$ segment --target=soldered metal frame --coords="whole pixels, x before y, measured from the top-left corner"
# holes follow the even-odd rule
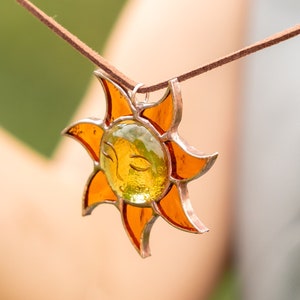
[[[62,133],[73,138],[82,144],[94,162],[94,169],[86,184],[83,196],[82,209],[83,216],[89,215],[97,205],[104,203],[113,204],[121,213],[124,227],[134,247],[143,258],[150,256],[149,240],[151,229],[156,219],[160,216],[173,226],[182,230],[193,233],[203,233],[208,231],[207,227],[199,220],[193,209],[189,198],[187,186],[188,182],[201,176],[211,168],[219,154],[206,155],[197,151],[182,140],[178,133],[178,127],[182,118],[182,97],[179,83],[176,78],[169,81],[168,88],[159,102],[148,103],[149,94],[145,96],[145,101],[136,101],[136,94],[142,85],[140,84],[132,91],[128,91],[101,71],[97,69],[94,73],[102,85],[106,100],[106,112],[104,120],[88,118],[79,121],[66,128]],[[106,178],[105,171],[101,165],[101,151],[104,142],[103,138],[108,131],[119,123],[129,120],[140,124],[158,140],[167,157],[167,178],[165,186],[159,197],[149,203],[136,204],[121,197],[113,191]],[[186,173],[190,176],[182,176],[176,171],[179,156],[183,161],[186,157],[188,162],[195,162],[199,165],[197,171],[190,172],[185,170],[181,173]],[[120,107],[114,107],[119,99],[113,99],[113,95],[117,90],[117,98],[121,98]],[[97,201],[91,198],[97,197]],[[160,122],[166,124],[161,126]],[[184,168],[192,167],[188,165]]]

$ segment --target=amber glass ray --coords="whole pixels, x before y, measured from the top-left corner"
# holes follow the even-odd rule
[[[123,220],[126,230],[131,240],[131,241],[142,257],[146,257],[150,255],[149,242],[149,237],[151,228],[153,224],[157,217],[154,213],[152,207],[140,207],[131,205],[124,202],[122,210]]]
[[[100,78],[101,81],[105,90],[106,96],[107,105],[106,120],[105,119],[106,125],[110,125],[113,121],[122,116],[131,116],[133,113],[129,104],[129,100],[120,89],[122,88],[118,87],[108,80],[103,78]]]
[[[103,135],[103,129],[99,126],[96,124],[92,123],[92,121],[88,122],[89,121],[82,121],[68,128],[63,133],[72,137],[81,143],[85,148],[94,161],[99,161],[100,146],[100,142]]]
[[[167,195],[161,200],[157,203],[153,203],[157,208],[160,215],[165,219],[172,225],[180,229],[194,233],[198,233],[202,231],[193,221],[196,217],[193,211],[185,211],[185,207],[184,202],[185,200],[190,201],[187,199],[181,199],[181,194],[177,187],[174,183]],[[187,215],[190,214],[190,216]]]
[[[87,182],[85,192],[83,198],[83,215],[90,214],[95,207],[99,204],[104,203],[115,203],[117,199],[116,195],[114,193],[110,187],[108,183],[105,174],[101,171],[92,174]]]
[[[162,134],[169,130],[172,126],[174,122],[175,114],[175,110],[174,103],[172,95],[172,94],[169,89],[166,95],[159,103],[155,105],[145,109],[141,114],[142,116],[150,121],[161,134]]]
[[[171,156],[172,166],[172,177],[176,179],[183,180],[189,180],[193,178],[201,175],[207,171],[211,167],[215,160],[216,156],[203,156],[203,157],[195,155],[179,146],[176,142],[172,141],[165,142],[169,150]]]

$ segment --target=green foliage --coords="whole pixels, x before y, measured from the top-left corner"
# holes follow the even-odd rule
[[[1,14],[0,25],[0,125],[44,155],[50,156],[60,138],[60,132],[66,126],[84,94],[95,67],[91,62],[79,54],[64,41],[58,37],[26,11],[13,0],[1,0],[0,7]],[[35,0],[34,3],[94,49],[101,52],[115,20],[125,0],[106,1],[102,0],[53,0],[49,1],[41,0]]]
[[[222,279],[218,287],[217,287],[210,300],[238,300],[239,298],[237,294],[237,280],[236,275],[234,270],[230,269],[228,270],[227,270]]]

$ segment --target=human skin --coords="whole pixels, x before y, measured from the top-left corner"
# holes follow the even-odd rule
[[[227,259],[232,235],[231,213],[232,209],[231,193],[234,163],[235,130],[240,69],[239,63],[232,63],[182,84],[183,102],[183,119],[178,131],[191,145],[207,153],[220,152],[214,167],[206,174],[188,185],[192,204],[199,218],[210,228],[210,232],[202,235],[187,234],[172,227],[160,218],[154,224],[150,239],[152,254],[151,258],[141,259],[130,243],[123,228],[119,212],[111,205],[99,205],[89,217],[81,218],[81,196],[84,185],[92,169],[92,162],[81,146],[73,141],[65,139],[58,146],[55,156],[50,160],[46,160],[1,130],[0,168],[1,184],[0,234],[2,239],[0,262],[0,299],[9,299],[79,300],[150,299],[207,299],[220,277]],[[242,47],[245,10],[245,2],[236,0],[222,1],[167,1],[149,0],[130,2],[125,9],[108,44],[105,57],[132,79],[149,84],[170,78]],[[74,120],[89,116],[104,117],[105,103],[100,84],[94,79]],[[162,93],[154,93],[150,99],[157,100]]]

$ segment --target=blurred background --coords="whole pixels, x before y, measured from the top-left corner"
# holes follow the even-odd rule
[[[59,38],[20,6],[16,1],[2,0],[0,4],[1,17],[0,22],[0,126],[44,156],[50,158],[61,138],[60,132],[70,121],[88,87],[94,67],[91,62],[79,54],[65,42]],[[122,8],[126,1],[122,0],[107,1],[103,0],[87,0],[83,1],[57,0],[48,1],[38,0],[32,2],[91,47],[101,53],[107,39]],[[225,275],[211,300],[233,300],[235,292],[234,272],[230,269]]]
[[[90,81],[92,72],[94,68],[93,64],[75,51],[66,43],[59,38],[21,7],[16,1],[8,0],[2,0],[0,4],[1,17],[0,22],[0,77],[0,122],[3,127],[44,155],[50,157],[60,138],[60,131],[67,125],[84,94]],[[108,1],[100,0],[75,1],[65,0],[56,0],[50,1],[36,0],[35,4],[94,49],[101,52],[114,23],[125,1],[121,0]]]
[[[0,109],[0,126],[44,156],[50,158],[61,138],[60,132],[70,121],[82,98],[85,93],[95,68],[91,62],[79,54],[65,42],[58,37],[26,11],[15,1],[8,0],[2,0],[0,4]],[[33,3],[98,52],[102,53],[105,43],[120,12],[126,1],[122,0],[107,1],[103,0],[86,0],[82,1],[60,0],[35,0]],[[234,300],[235,288],[234,272],[229,268],[211,300]]]
[[[294,212],[300,212],[294,204],[299,202],[297,171],[293,171],[293,167],[299,167],[299,147],[295,148],[294,143],[284,139],[291,132],[288,128],[294,128],[294,134],[289,135],[292,141],[299,140],[300,128],[299,121],[285,125],[283,117],[290,120],[294,118],[299,120],[300,84],[299,80],[300,76],[299,37],[247,58],[245,65],[245,75],[241,117],[241,152],[237,194],[240,210],[240,227],[237,234],[240,238],[238,244],[241,260],[247,261],[246,266],[241,263],[241,268],[247,279],[257,274],[246,271],[254,260],[249,255],[250,247],[257,242],[257,235],[250,230],[249,224],[256,224],[257,230],[261,230],[265,219],[272,219],[261,233],[261,246],[273,233],[269,229],[276,220],[268,217],[272,204],[280,202],[286,196],[285,200]],[[60,132],[67,125],[86,91],[94,66],[12,0],[1,0],[0,7],[1,16],[0,23],[0,126],[11,133],[49,159],[60,139]],[[103,0],[87,0],[83,1],[57,0],[48,1],[36,0],[35,4],[90,46],[101,53],[113,26],[125,2],[124,0],[107,1]],[[249,7],[249,29],[244,41],[247,45],[293,25],[300,21],[300,12],[299,1],[274,1],[252,1]],[[237,295],[237,273],[234,266],[229,263],[228,270],[211,300],[229,300],[239,299]],[[284,181],[285,190],[281,185],[280,192],[274,191],[278,199],[260,190],[257,181],[266,182],[269,189]],[[272,178],[263,171],[273,165],[270,172],[283,174],[278,178]],[[278,151],[271,157],[265,147],[266,142]],[[257,258],[265,259],[265,246],[262,250],[253,248],[257,253]],[[261,207],[261,216],[256,213],[260,209],[261,197],[271,200]],[[284,158],[292,152],[294,160],[287,164]],[[261,149],[264,155],[261,159],[255,162],[256,155]],[[296,186],[291,196],[287,190],[290,185]],[[291,181],[282,179],[292,170]],[[266,178],[258,177],[254,182],[255,172],[263,174]],[[274,214],[273,218],[281,219],[280,214]],[[299,273],[296,269],[294,278],[298,279]],[[263,163],[269,158],[269,166]],[[298,229],[293,236],[299,235]],[[274,272],[281,272],[279,267]],[[281,299],[297,299],[295,298],[277,298]],[[295,217],[297,224],[300,218]],[[280,135],[276,135],[281,127]],[[257,189],[257,193],[252,192]]]

